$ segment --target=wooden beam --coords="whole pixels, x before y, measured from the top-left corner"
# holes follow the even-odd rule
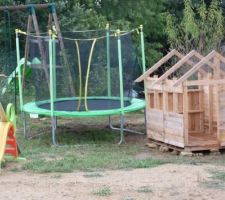
[[[69,66],[69,64],[66,53],[64,43],[63,41],[61,32],[58,20],[58,18],[55,12],[53,12],[52,15],[53,22],[55,26],[57,33],[57,37],[59,40],[60,47],[62,51],[63,60],[65,65],[66,68],[67,66],[68,75],[68,79],[70,87],[71,93],[75,95],[75,91],[73,83],[72,76]]]
[[[192,82],[192,80],[185,83],[186,86],[203,86],[214,85],[225,84],[225,79],[211,80],[207,80],[203,79],[205,80],[193,80]]]
[[[200,61],[193,67],[181,77],[178,79],[174,85],[174,86],[178,86],[179,85],[189,78],[192,74],[199,70],[199,68],[207,62],[214,56],[215,56],[216,52],[214,49],[211,53],[210,53]]]
[[[47,67],[47,63],[46,56],[42,42],[42,40],[40,38],[40,33],[38,24],[37,20],[36,15],[37,14],[33,13],[31,15],[33,22],[34,27],[36,35],[38,36],[37,38],[38,42],[38,46],[41,56],[43,64],[43,68],[45,73],[46,80],[48,85],[50,84],[49,73]]]
[[[215,104],[216,110],[217,132],[217,136],[216,134],[218,141],[220,138],[220,108],[221,110],[220,105],[220,99],[219,101],[220,93],[219,95],[220,90],[218,85],[217,83],[214,87],[215,92],[216,90],[215,97]],[[214,77],[212,78],[216,79],[219,79],[221,74],[220,71],[220,59],[217,53],[216,56],[213,61],[215,65]]]
[[[176,53],[175,51],[176,56],[180,58],[180,59],[184,57],[186,55],[184,55],[177,51]],[[203,56],[196,51],[195,50],[195,55],[197,58],[201,59],[205,56]],[[190,60],[187,60],[186,63],[191,66],[194,66],[196,63]],[[207,74],[204,70],[200,69],[199,72],[204,75],[208,75]]]
[[[48,8],[48,6],[52,5],[50,4],[29,4],[25,5],[20,5],[4,6],[0,6],[0,11],[9,10],[9,11],[20,10],[25,10],[30,7],[33,6],[34,6],[35,9],[41,9]]]
[[[185,146],[188,146],[188,142],[190,141],[188,141],[189,137],[188,138],[189,130],[189,119],[188,112],[189,108],[187,107],[189,107],[188,96],[188,90],[187,86],[183,85],[183,91],[184,89],[183,96],[183,108],[184,124],[184,142]]]
[[[165,56],[161,59],[154,65],[142,75],[134,81],[136,82],[140,82],[145,78],[150,75],[156,70],[160,67],[171,58],[171,57],[176,56],[181,59],[186,56],[184,55],[176,50],[177,49],[174,49],[171,51]],[[194,61],[188,60],[185,62],[191,66],[195,65]],[[202,54],[201,56],[197,51],[195,56],[198,58],[203,58]],[[205,75],[207,74],[204,70],[200,70],[201,73]]]
[[[163,81],[164,80],[175,71],[185,63],[189,64],[189,65],[193,66],[197,63],[192,62],[194,61],[189,60],[190,58],[194,56],[200,59],[200,60],[204,58],[204,56],[203,56],[196,51],[194,50],[193,49],[190,53],[185,56],[183,56],[183,58],[177,63],[172,67],[158,79],[155,83],[158,83]],[[208,74],[204,71],[205,70],[200,69],[199,68],[199,72],[204,75]],[[212,68],[214,68],[211,66],[215,65],[211,62],[209,61],[205,62]],[[188,56],[190,54],[193,56]],[[184,59],[185,61],[182,60]]]
[[[162,58],[155,64],[143,74],[138,78],[134,81],[136,82],[140,82],[142,81],[156,70],[160,67],[171,58],[175,55],[176,55],[176,52],[178,52],[174,49],[170,51],[167,55]]]
[[[213,134],[213,86],[211,85],[209,85],[208,90],[208,106],[209,122],[209,134]],[[210,73],[208,76],[209,81],[211,78],[212,80],[212,76]]]

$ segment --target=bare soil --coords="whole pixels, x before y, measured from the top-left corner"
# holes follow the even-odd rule
[[[8,170],[7,168],[2,170],[0,174],[0,199],[5,200],[38,200],[43,199],[48,200],[52,199],[57,200],[130,200],[159,200],[163,199],[186,200],[225,200],[225,192],[224,188],[218,187],[213,182],[210,171],[225,171],[225,167],[210,165],[187,165],[167,164],[155,168],[147,169],[120,170],[97,172],[77,172],[61,174],[37,174],[25,171],[19,172],[13,172]],[[107,196],[101,196],[101,193],[93,194],[105,187],[109,188],[111,193]]]

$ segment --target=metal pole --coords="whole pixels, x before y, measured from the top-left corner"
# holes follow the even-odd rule
[[[120,131],[120,136],[121,134],[119,143],[120,145],[123,141],[124,143],[124,129],[123,131],[124,127],[124,96],[123,81],[123,77],[122,60],[121,43],[120,34],[120,30],[117,30],[117,36],[118,50],[118,54],[119,70],[119,75],[120,91],[120,105],[121,111],[120,122],[120,126],[121,130]]]
[[[19,66],[20,64],[20,51],[19,42],[19,38],[18,33],[19,35],[19,31],[20,30],[16,29],[16,51],[17,59],[18,73],[19,93],[20,105],[20,109],[22,116],[24,131],[24,135],[25,139],[27,137],[26,130],[26,115],[24,111],[23,110],[23,98],[22,83],[21,66]],[[16,70],[15,73],[16,75]]]
[[[140,25],[140,29],[141,43],[141,47],[142,61],[142,69],[143,69],[142,73],[145,73],[146,69],[145,56],[145,51],[144,40],[143,25]],[[145,91],[146,93],[146,90]]]
[[[110,35],[109,24],[107,24],[106,27],[106,43],[107,59],[107,83],[108,93],[108,97],[112,96],[111,95],[111,70],[110,66],[111,68],[110,63]]]
[[[142,62],[142,67],[143,71],[142,73],[144,74],[146,70],[145,55],[145,51],[144,40],[143,25],[140,25],[140,30],[141,42]],[[144,80],[144,90],[145,98],[146,100],[147,96],[146,84]],[[146,125],[147,127],[146,118],[146,108],[145,111],[145,126],[147,129]]]
[[[23,98],[22,85],[22,81],[21,70],[21,66],[19,66],[20,60],[20,50],[19,43],[19,39],[18,35],[19,31],[20,30],[16,29],[16,50],[17,60],[18,72],[18,76],[19,90],[20,106],[20,110],[23,111]]]
[[[49,83],[50,89],[50,103],[51,115],[52,133],[52,141],[53,145],[56,145],[56,125],[55,120],[56,122],[54,115],[54,99],[55,95],[54,84],[54,68],[55,66],[53,65],[54,61],[52,61],[56,58],[53,58],[53,51],[54,53],[53,46],[54,46],[53,43],[55,43],[55,38],[52,33],[52,31],[49,31],[49,60],[50,78],[50,85]]]

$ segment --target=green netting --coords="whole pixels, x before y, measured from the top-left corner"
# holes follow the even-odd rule
[[[28,55],[26,60],[32,64],[26,66],[25,73],[30,75],[23,78],[23,91],[25,103],[35,101],[38,107],[40,102],[50,100],[50,93],[53,91],[54,101],[64,98],[77,98],[78,102],[74,106],[76,111],[95,111],[99,109],[93,107],[89,108],[87,99],[94,97],[104,97],[121,99],[119,72],[118,47],[118,39],[112,31],[109,32],[110,37],[106,38],[106,30],[102,30],[98,31],[78,32],[64,32],[62,37],[56,37],[51,44],[53,46],[50,52],[49,49],[49,43],[50,37],[47,35],[43,35],[39,37],[32,35],[27,36],[28,42]],[[127,100],[131,101],[133,97],[135,97],[137,92],[133,88],[133,81],[141,74],[137,74],[137,69],[139,69],[136,51],[132,41],[132,32],[122,33],[120,37],[121,43],[123,75],[122,76],[123,82],[124,104]],[[50,58],[52,58],[53,66],[53,87],[50,87]]]

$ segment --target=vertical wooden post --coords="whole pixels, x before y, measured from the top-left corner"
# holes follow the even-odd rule
[[[164,91],[163,92],[163,107],[162,108],[164,112],[167,112],[168,110],[168,92]]]
[[[219,95],[220,89],[219,91],[219,86],[217,83],[215,86],[214,84],[215,94],[216,92],[215,97],[216,112],[217,126],[217,138],[219,141],[220,137],[220,104],[219,97],[220,93]],[[214,79],[220,79],[220,73],[221,75],[220,66],[220,59],[216,56],[215,55],[213,60],[214,66]]]
[[[198,102],[200,113],[199,112],[200,117],[199,122],[200,123],[199,126],[200,132],[203,133],[204,131],[204,103],[203,90],[203,86],[198,86],[199,92],[199,99],[198,97],[199,104]],[[198,80],[200,80],[204,77],[203,76],[202,74],[198,72]]]
[[[189,142],[188,139],[190,138],[188,137],[189,131],[189,113],[188,115],[189,108],[188,93],[188,89],[186,85],[186,80],[183,84],[183,107],[184,123],[184,142],[185,146],[187,146]]]
[[[213,134],[213,85],[209,84],[208,89],[208,108],[209,110],[208,109],[209,120],[208,118],[209,124],[209,134]],[[211,75],[209,72],[208,77],[209,80],[212,79],[212,73]]]
[[[173,112],[178,113],[179,109],[178,95],[178,93],[177,92],[173,92],[172,96],[173,94]],[[173,80],[177,80],[176,76],[175,78],[174,76]]]
[[[158,109],[158,93],[154,88],[154,109]],[[153,79],[154,77],[155,79],[158,78],[158,75],[154,75]]]

